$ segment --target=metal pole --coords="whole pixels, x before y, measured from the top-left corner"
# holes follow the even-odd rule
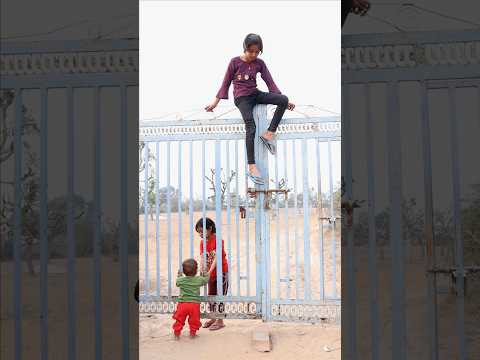
[[[223,207],[221,195],[221,144],[220,140],[215,140],[215,192],[216,226],[217,230],[216,239],[216,258],[215,260],[217,264],[216,266],[217,288],[217,296],[223,296],[223,285],[222,252],[222,207]]]
[[[102,189],[101,182],[101,171],[102,167],[101,158],[101,135],[102,137],[101,126],[100,99],[101,91],[99,87],[94,87],[94,115],[95,127],[94,164],[95,168],[94,181],[94,192],[95,196],[94,203],[94,242],[93,246],[94,252],[94,303],[95,325],[94,333],[95,337],[95,359],[100,360],[102,357],[102,322],[101,299],[101,265],[102,243],[102,212],[101,193]]]
[[[427,289],[428,315],[427,323],[429,328],[430,342],[430,360],[439,360],[438,347],[438,331],[437,300],[436,291],[437,287],[436,280],[436,274],[430,271],[436,267],[435,244],[435,239],[433,223],[433,201],[432,178],[432,169],[431,148],[429,119],[428,102],[428,92],[426,86],[425,81],[421,81],[420,86],[422,135],[424,174],[425,212],[425,244],[427,280],[428,284]]]
[[[128,212],[128,166],[127,162],[128,146],[127,91],[127,87],[123,84],[120,88],[121,92],[121,141],[120,172],[121,186],[120,197],[121,201],[120,216],[120,248],[121,286],[121,304],[122,334],[122,360],[128,360],[130,357],[130,333],[129,300],[131,296],[128,278]]]
[[[145,270],[145,277],[144,290],[146,295],[149,296],[150,295],[149,262],[149,247],[148,224],[149,220],[148,216],[149,210],[149,194],[148,190],[149,186],[148,180],[149,172],[149,141],[145,142],[144,155],[144,211],[144,241]]]
[[[455,232],[455,243],[456,283],[457,326],[459,346],[459,359],[466,359],[465,329],[464,328],[464,300],[464,283],[465,277],[463,253],[463,246],[462,223],[460,203],[460,173],[458,147],[458,135],[456,111],[456,89],[453,85],[449,85],[448,91],[449,101],[450,130],[451,140],[452,180],[453,204],[453,213]]]
[[[407,359],[406,338],[405,295],[404,293],[405,283],[404,278],[405,256],[405,250],[402,223],[402,171],[401,149],[398,96],[398,83],[394,81],[387,84],[387,114],[390,115],[386,124],[386,130],[388,166],[388,188],[390,204],[390,235],[392,266],[392,359],[397,360],[403,360]]]
[[[171,171],[171,143],[169,140],[167,143],[167,205],[167,233],[168,243],[167,248],[168,266],[167,270],[168,286],[168,297],[172,297],[172,245],[171,212],[171,177],[170,179]]]
[[[330,222],[331,229],[332,243],[331,247],[332,267],[332,297],[337,300],[336,273],[336,239],[336,225],[334,204],[333,193],[333,175],[332,162],[331,147],[331,143],[332,142],[328,141],[328,159],[329,185],[330,207],[330,219],[332,219]]]
[[[42,86],[41,91],[41,131],[40,129],[41,153],[40,159],[41,163],[40,170],[40,224],[40,288],[41,310],[41,322],[40,326],[41,342],[41,360],[48,360],[48,260],[49,256],[48,251],[48,196],[47,192],[48,178],[48,114],[48,89]]]
[[[371,107],[371,89],[370,84],[365,84],[366,104],[366,138],[368,190],[368,227],[369,231],[368,246],[368,254],[370,289],[369,295],[370,309],[371,333],[372,360],[379,360],[379,338],[380,334],[379,329],[378,291],[378,284],[376,250],[376,232],[375,209],[375,199],[374,148],[373,150],[374,140]]]
[[[346,330],[346,342],[348,345],[345,354],[346,358],[353,360],[357,359],[357,346],[356,333],[357,329],[356,320],[356,285],[354,267],[354,253],[353,232],[349,225],[344,227],[347,247],[346,258],[347,299],[343,301],[346,306],[348,311],[347,315],[348,323]],[[345,179],[345,201],[352,201],[353,197],[352,180],[352,157],[351,140],[350,107],[350,96],[348,84],[343,84],[342,89],[342,146],[342,165],[344,169]]]
[[[177,178],[178,183],[177,210],[178,232],[178,242],[179,246],[178,251],[178,269],[180,270],[182,269],[183,247],[182,219],[182,143],[180,140],[178,143],[178,180]]]
[[[319,247],[320,251],[319,258],[319,275],[320,299],[324,301],[325,299],[325,276],[324,253],[324,249],[323,220],[321,219],[323,210],[322,195],[321,174],[320,141],[316,138],[316,168],[318,193],[317,198],[317,206],[318,216],[317,214],[319,229],[319,238],[320,242]]]
[[[231,273],[232,273],[231,269],[232,265],[231,258],[232,245],[231,236],[231,207],[230,184],[230,141],[227,141],[225,145],[226,145],[227,173],[226,172],[227,190],[226,188],[227,194],[226,200],[227,202],[227,215],[226,213],[227,221],[227,230],[228,252],[228,264],[229,268],[228,273],[228,284],[229,282],[228,291],[228,295],[231,295]]]
[[[68,282],[68,356],[69,360],[76,360],[76,298],[75,294],[76,284],[76,265],[75,267],[76,248],[74,222],[75,197],[74,194],[74,177],[75,161],[74,151],[75,147],[74,126],[74,95],[72,87],[67,87],[67,177],[67,237],[68,251],[67,260],[68,276],[67,274]]]
[[[311,300],[310,287],[310,251],[309,210],[309,196],[310,192],[308,184],[308,168],[307,164],[308,160],[307,143],[307,139],[302,139],[302,150],[303,184],[303,193],[304,231],[304,300]],[[333,264],[335,264],[335,257],[333,260]],[[334,284],[335,288],[337,286]]]
[[[160,170],[159,161],[160,153],[159,144],[158,140],[155,143],[155,203],[155,208],[156,216],[155,225],[156,229],[155,233],[156,249],[156,295],[160,297],[161,282],[161,278],[160,271],[161,267],[160,252],[160,248],[159,233],[160,229],[159,222],[159,194],[160,196],[159,185],[160,180],[159,177],[159,168]]]
[[[14,213],[13,254],[14,263],[13,290],[14,332],[14,354],[16,360],[22,359],[22,312],[21,308],[22,300],[21,282],[22,278],[22,259],[21,250],[23,235],[22,200],[22,165],[23,161],[22,157],[23,153],[22,144],[23,112],[23,108],[22,89],[16,87],[15,92],[15,126],[14,141],[15,163],[14,167],[15,177],[15,191],[14,195],[15,203]]]
[[[262,296],[262,319],[268,322],[271,318],[271,313],[270,274],[270,242],[269,235],[270,217],[264,206],[265,200],[265,193],[258,193],[256,200],[257,221],[256,226],[257,237],[256,242],[260,244],[260,249]],[[255,154],[256,163],[262,175],[266,181],[265,189],[268,189],[269,179],[268,152],[259,140],[259,136],[265,132],[268,128],[267,109],[267,105],[256,105],[253,110],[254,120],[256,121]],[[255,189],[262,188],[256,184]]]

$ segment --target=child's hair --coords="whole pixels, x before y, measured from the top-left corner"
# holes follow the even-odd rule
[[[261,54],[263,51],[263,44],[262,40],[260,36],[256,34],[250,33],[245,38],[243,44],[243,48],[245,52],[251,45],[257,45]]]
[[[196,275],[198,267],[197,261],[193,259],[186,259],[186,260],[182,262],[182,267],[183,273],[187,276],[192,276]]]
[[[210,230],[215,234],[216,232],[216,227],[214,221],[207,217],[205,219],[206,228]],[[198,231],[199,229],[203,229],[203,218],[199,219],[201,220],[198,220],[195,226],[195,230]]]

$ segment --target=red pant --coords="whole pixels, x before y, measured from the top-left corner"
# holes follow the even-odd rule
[[[177,321],[173,325],[173,329],[175,333],[179,335],[185,324],[185,321],[188,315],[188,321],[191,333],[195,333],[201,326],[200,317],[200,303],[185,302],[181,302],[177,304],[177,309],[172,318]]]

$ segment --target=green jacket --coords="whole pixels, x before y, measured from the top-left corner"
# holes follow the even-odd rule
[[[177,278],[176,282],[176,286],[180,288],[180,295],[177,302],[191,302],[200,303],[200,287],[208,283],[209,278],[208,275],[204,277],[202,276],[184,276],[182,275]]]

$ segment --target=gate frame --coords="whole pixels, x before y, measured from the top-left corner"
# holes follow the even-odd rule
[[[257,290],[255,296],[201,296],[201,302],[202,317],[210,317],[205,306],[206,302],[238,303],[231,306],[238,306],[245,302],[246,314],[237,314],[230,316],[224,313],[215,315],[227,318],[260,318],[264,321],[286,321],[319,322],[331,321],[338,324],[340,320],[340,299],[312,300],[304,301],[272,299],[270,287],[270,275],[271,268],[269,252],[270,238],[269,234],[270,218],[269,211],[263,208],[265,194],[258,191],[256,205],[256,222],[255,226],[257,255],[256,260],[256,286]],[[223,131],[222,140],[245,140],[245,134],[243,119],[214,119],[209,120],[146,121],[140,124],[140,141],[148,142],[171,141],[215,140],[216,163],[215,168],[220,170],[220,149],[217,131]],[[340,141],[340,118],[335,116],[283,119],[277,133],[277,139],[316,139],[320,141]],[[268,127],[267,112],[267,105],[257,105],[254,109],[254,117],[256,124],[255,150],[256,156],[256,162],[263,174],[268,178],[268,153],[265,147],[259,141],[258,136]],[[176,296],[166,296],[148,295],[140,293],[140,312],[172,313],[175,308]],[[281,305],[287,307],[285,314],[281,315],[272,313],[272,305],[280,310]],[[291,307],[297,307],[302,310],[302,316],[296,316],[291,313]],[[221,229],[217,224],[217,241],[222,238]],[[216,217],[220,216],[217,195]],[[265,188],[255,185],[257,191]],[[311,314],[303,316],[305,312]],[[187,134],[189,139],[184,139]]]
[[[95,338],[95,359],[102,359],[103,338],[101,328],[101,230],[102,214],[100,198],[101,156],[102,146],[100,142],[101,122],[99,95],[103,87],[120,88],[121,163],[119,176],[121,184],[120,198],[121,202],[119,241],[121,288],[121,304],[120,309],[122,341],[121,345],[123,359],[130,359],[130,335],[129,304],[131,300],[131,290],[128,286],[128,248],[127,155],[127,88],[138,86],[138,39],[81,40],[26,42],[20,41],[2,41],[0,49],[0,71],[2,78],[0,90],[15,90],[15,171],[14,254],[14,289],[13,293],[14,313],[14,354],[16,359],[22,358],[23,336],[22,331],[21,286],[22,259],[21,252],[22,231],[21,210],[22,193],[21,188],[22,166],[21,128],[22,116],[22,91],[27,90],[38,90],[40,99],[40,282],[41,301],[40,310],[41,358],[47,358],[49,349],[48,314],[48,239],[46,211],[47,207],[47,137],[45,131],[48,127],[48,89],[62,89],[66,92],[67,104],[67,136],[69,140],[67,150],[67,231],[66,236],[68,245],[67,264],[68,288],[68,359],[75,359],[77,349],[75,283],[76,262],[73,206],[74,198],[74,92],[76,88],[89,88],[93,90],[95,131],[94,168],[94,219],[93,223],[94,275],[93,281],[95,322],[92,327]]]
[[[420,83],[423,156],[424,168],[426,256],[426,274],[428,279],[427,300],[429,307],[427,322],[430,334],[430,359],[438,360],[438,323],[436,297],[436,275],[446,270],[456,274],[459,349],[461,359],[465,358],[466,350],[463,313],[465,270],[463,262],[463,240],[460,232],[461,220],[459,210],[459,181],[455,116],[452,109],[454,105],[454,89],[458,87],[476,87],[480,95],[480,79],[471,77],[472,73],[480,74],[480,33],[476,30],[432,31],[351,35],[342,35],[342,63],[343,143],[346,149],[345,158],[351,160],[350,135],[350,115],[348,103],[349,99],[349,85],[365,85],[368,102],[371,83],[386,83],[388,108],[398,109],[398,83],[404,81],[416,81]],[[456,269],[437,269],[434,248],[431,150],[427,92],[434,88],[443,88],[449,91],[452,152],[452,164],[454,209],[456,256]],[[393,285],[392,346],[392,359],[406,360],[406,341],[405,314],[403,306],[405,300],[402,256],[405,251],[401,231],[392,230],[391,234],[396,256],[392,260]],[[401,200],[393,190],[401,188],[401,167],[391,165],[392,160],[399,164],[397,134],[399,124],[398,111],[394,111],[393,121],[387,123],[388,150],[389,158],[388,174],[391,198],[393,226],[401,230],[400,205]],[[346,226],[348,297],[345,301],[349,315],[349,325],[346,330],[347,345],[353,360],[357,358],[355,285],[354,278],[354,249],[352,228]],[[379,315],[376,301],[377,285],[374,281],[369,297],[372,328],[372,360],[379,359]],[[346,176],[346,201],[353,201],[351,161],[342,161]],[[375,234],[369,234],[369,276],[375,280]],[[374,211],[374,202],[369,204],[369,219]],[[367,104],[367,127],[370,120],[370,104]],[[374,183],[369,175],[369,196]],[[374,165],[369,161],[369,168]]]

